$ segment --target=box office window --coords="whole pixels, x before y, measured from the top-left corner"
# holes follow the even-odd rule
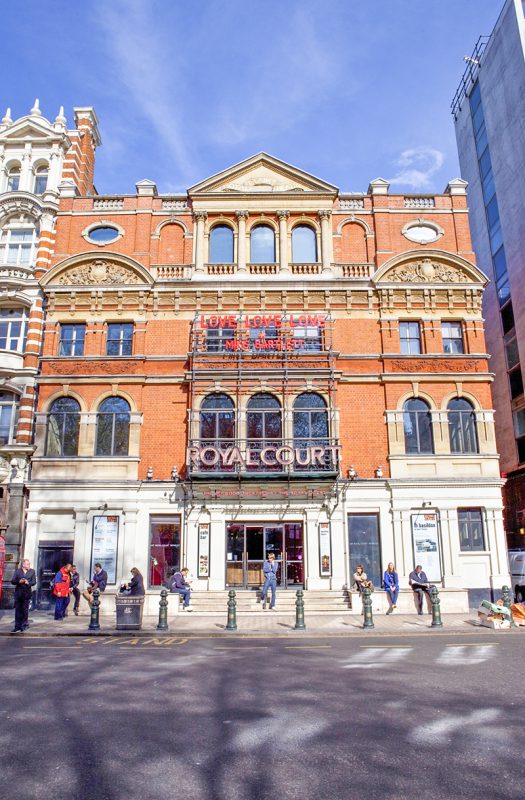
[[[458,509],[458,521],[460,540],[460,547],[461,551],[485,551],[485,545],[482,514],[481,509],[472,508],[470,509]]]
[[[150,546],[149,587],[159,587],[167,584],[172,574],[181,568],[180,556],[181,552],[181,516],[150,516]]]
[[[348,531],[350,566],[350,573],[349,582],[351,587],[353,580],[353,575],[358,564],[362,564],[368,577],[377,588],[381,587],[382,579],[379,520],[377,514],[348,514]]]

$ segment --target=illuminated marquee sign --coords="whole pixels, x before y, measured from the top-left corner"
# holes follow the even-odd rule
[[[187,465],[196,468],[204,468],[217,467],[230,468],[238,465],[243,469],[256,467],[260,468],[281,466],[308,467],[326,469],[328,465],[335,467],[341,447],[340,445],[295,447],[289,446],[269,446],[262,448],[246,446],[242,452],[238,446],[220,447],[210,445],[200,446],[188,446],[187,451]]]
[[[326,315],[305,313],[284,315],[283,313],[272,313],[266,314],[259,313],[239,316],[235,314],[200,316],[200,328],[205,331],[229,331],[237,333],[237,337],[227,338],[222,341],[224,351],[247,350],[298,350],[305,349],[309,333],[313,333],[316,337],[320,338],[326,323]]]

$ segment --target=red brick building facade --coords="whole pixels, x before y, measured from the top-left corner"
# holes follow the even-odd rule
[[[280,561],[279,585],[343,597],[359,561],[378,584],[389,560],[396,563],[403,589],[416,562],[442,590],[442,608],[459,610],[506,580],[507,568],[501,517],[501,490],[490,397],[491,378],[484,341],[481,300],[486,278],[476,267],[470,241],[464,182],[452,181],[443,195],[391,195],[387,181],[373,180],[366,194],[342,194],[336,187],[265,154],[259,154],[192,187],[184,196],[162,196],[151,181],[141,181],[134,196],[88,196],[94,150],[83,154],[88,179],[82,169],[63,187],[50,268],[38,273],[46,309],[25,553],[42,563],[42,548],[72,555],[86,577],[94,560],[104,560],[114,588],[135,564],[144,574],[152,596],[174,568],[186,563],[195,577],[195,595],[260,586],[262,558],[272,550]],[[40,598],[45,602],[45,575],[41,569]],[[402,601],[413,608],[411,592]]]

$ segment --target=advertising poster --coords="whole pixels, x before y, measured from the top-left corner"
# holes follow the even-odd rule
[[[95,563],[100,563],[103,569],[107,572],[108,578],[108,584],[115,584],[116,580],[119,522],[119,516],[95,516],[93,519],[93,536],[90,579],[93,574]]]
[[[331,577],[331,550],[330,525],[328,522],[324,522],[319,524],[319,544],[320,566],[320,575],[323,577]]]
[[[199,523],[198,546],[198,578],[209,578],[210,543],[210,523]]]
[[[414,567],[420,563],[430,582],[438,582],[442,580],[441,569],[441,561],[440,544],[438,522],[438,516],[436,512],[419,511],[411,514],[414,556]]]

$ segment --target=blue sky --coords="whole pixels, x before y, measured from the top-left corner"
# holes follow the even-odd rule
[[[0,109],[11,106],[13,119],[28,113],[38,95],[43,113],[53,119],[62,103],[70,125],[73,106],[93,105],[98,115],[103,143],[97,154],[96,187],[101,194],[133,193],[135,182],[145,177],[156,181],[160,192],[178,192],[259,151],[265,151],[339,186],[342,191],[363,191],[378,175],[392,181],[391,191],[442,191],[449,179],[459,175],[450,103],[464,68],[463,56],[470,53],[479,35],[490,33],[504,0],[256,0],[53,0],[47,4],[37,0],[2,0],[2,14],[5,32],[0,57]]]

